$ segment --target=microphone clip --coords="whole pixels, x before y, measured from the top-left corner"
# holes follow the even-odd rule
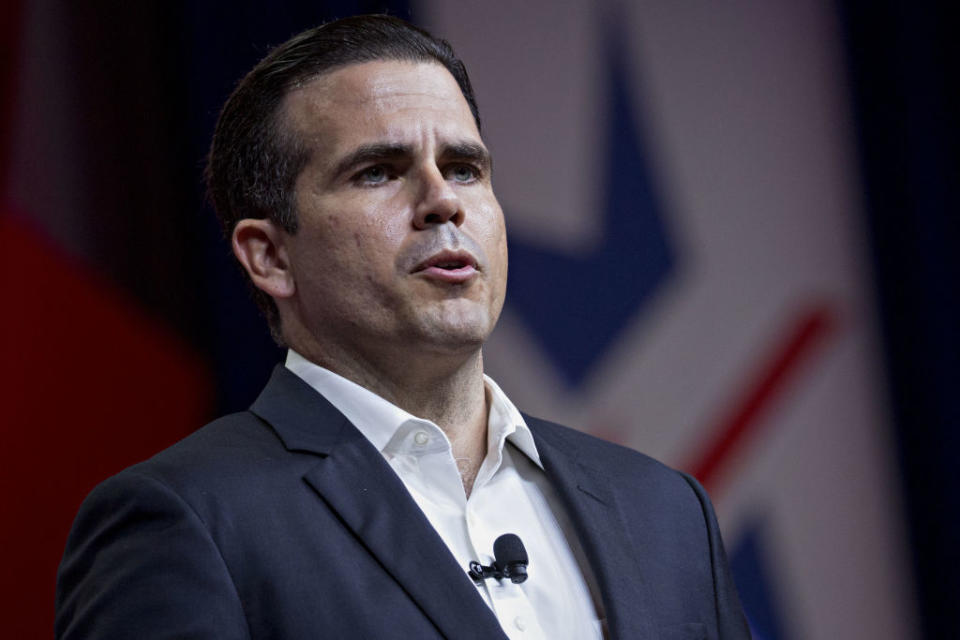
[[[519,537],[514,534],[503,534],[494,543],[494,554],[495,560],[492,566],[485,566],[476,561],[471,561],[468,566],[468,573],[473,580],[479,582],[492,577],[499,581],[505,578],[516,584],[522,583],[527,579],[528,555]]]
[[[468,573],[473,580],[478,581],[482,581],[489,578],[494,578],[499,581],[505,578],[516,584],[524,582],[528,577],[526,564],[519,562],[512,562],[501,567],[496,561],[493,566],[485,566],[476,561],[469,562],[469,569]]]

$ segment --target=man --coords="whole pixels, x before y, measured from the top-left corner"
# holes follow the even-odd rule
[[[367,16],[338,21],[301,34],[276,49],[241,82],[221,113],[210,154],[208,182],[219,217],[277,339],[291,350],[249,411],[219,419],[175,446],[103,483],[84,503],[70,536],[58,579],[56,636],[63,638],[749,638],[709,501],[695,481],[636,453],[521,414],[483,371],[482,346],[495,324],[504,300],[507,262],[504,221],[491,184],[492,161],[480,137],[477,108],[465,70],[446,43],[394,18]],[[530,555],[528,581],[469,577],[468,562],[492,563],[494,539],[507,532],[518,534]]]

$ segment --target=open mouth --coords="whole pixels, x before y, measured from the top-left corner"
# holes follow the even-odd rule
[[[416,266],[413,273],[438,281],[453,283],[463,283],[473,278],[478,273],[478,267],[476,259],[470,253],[457,251],[444,251],[430,257]]]
[[[416,272],[429,270],[456,271],[467,269],[476,269],[477,265],[475,259],[467,253],[461,252],[449,252],[445,251],[431,257],[418,265],[414,270]]]
[[[468,261],[458,260],[451,261],[446,261],[440,262],[431,266],[445,270],[453,270],[460,269],[468,265]]]

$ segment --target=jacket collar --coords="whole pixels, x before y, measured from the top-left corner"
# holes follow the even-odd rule
[[[270,424],[287,449],[293,451],[304,451],[327,456],[340,441],[348,442],[362,435],[354,429],[342,414],[305,382],[283,366],[278,365],[274,369],[266,386],[249,410]]]
[[[340,517],[447,638],[505,638],[498,622],[399,479],[373,445],[322,396],[284,366],[277,366],[264,390],[251,407],[251,411],[270,424],[288,450],[314,453],[324,457],[303,478]],[[598,582],[612,638],[656,637],[650,622],[656,616],[649,609],[652,587],[636,569],[632,540],[626,529],[616,489],[602,465],[592,464],[563,428],[525,414],[546,474],[571,517]]]
[[[653,587],[639,571],[635,558],[636,548],[626,527],[616,487],[601,462],[590,461],[581,442],[573,442],[566,429],[542,420],[524,415],[532,432],[548,478],[567,510],[598,583],[611,638],[657,638],[657,630],[652,625],[656,612],[650,610]]]
[[[283,366],[277,366],[265,389],[251,407],[251,411],[271,425],[288,450],[315,453],[323,458],[304,475],[304,480],[337,515],[433,623],[444,637],[483,640],[506,638],[497,620],[478,593],[464,568],[460,568],[444,543],[381,454],[343,415],[306,383]]]

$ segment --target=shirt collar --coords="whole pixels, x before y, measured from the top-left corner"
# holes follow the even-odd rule
[[[285,366],[322,395],[342,413],[382,453],[400,427],[410,422],[434,424],[413,415],[365,388],[335,373],[308,360],[292,349],[288,349]],[[484,381],[489,401],[488,436],[488,453],[495,451],[501,453],[504,442],[508,440],[538,466],[543,467],[530,430],[519,411],[495,382],[484,374]]]
[[[483,376],[489,399],[488,436],[488,451],[496,450],[501,452],[504,440],[508,440],[538,466],[543,468],[532,434],[521,413],[496,383],[488,375]]]

